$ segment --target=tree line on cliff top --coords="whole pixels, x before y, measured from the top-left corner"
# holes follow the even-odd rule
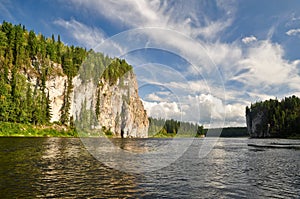
[[[64,87],[64,102],[61,111],[60,123],[67,125],[73,122],[69,114],[70,106],[70,96],[73,88],[72,81],[73,77],[79,74],[80,70],[84,70],[81,74],[82,78],[92,78],[96,81],[101,76],[113,84],[119,76],[132,69],[124,60],[114,59],[92,50],[88,51],[82,47],[68,46],[62,43],[59,34],[56,38],[53,34],[49,39],[41,34],[37,34],[32,30],[28,31],[22,24],[16,25],[4,21],[0,26],[0,121],[32,124],[36,125],[49,124],[51,117],[51,110],[49,98],[49,92],[46,88],[46,81],[55,76],[67,75],[67,80]],[[81,69],[82,64],[84,64],[85,69]],[[33,79],[35,83],[32,84]]]
[[[272,99],[261,102],[257,102],[253,104],[249,107],[246,107],[246,115],[252,119],[258,114],[262,114],[262,120],[260,126],[259,125],[260,130],[269,132],[271,136],[276,137],[283,137],[300,136],[300,98],[294,96],[286,97],[280,101],[276,99]]]

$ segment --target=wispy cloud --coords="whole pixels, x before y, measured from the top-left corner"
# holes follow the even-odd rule
[[[234,1],[217,1],[215,5],[211,3],[195,1],[189,1],[189,3],[185,3],[184,1],[167,1],[151,0],[153,1],[141,0],[135,1],[127,0],[116,2],[114,0],[98,1],[90,1],[72,0],[73,4],[80,8],[84,7],[96,11],[100,11],[99,14],[119,24],[122,23],[132,28],[139,27],[158,27],[172,29],[179,31],[194,38],[201,36],[207,39],[215,39],[223,30],[231,25],[235,11]],[[211,9],[216,7],[222,14],[218,19],[215,19],[211,16],[204,14],[210,4]],[[216,12],[216,10],[211,10],[211,12]]]
[[[69,21],[62,19],[58,19],[54,21],[54,24],[58,25],[62,27],[68,31],[71,36],[80,44],[88,48],[92,48],[103,42],[105,35],[99,28],[91,27],[88,26],[74,19],[72,19]]]
[[[2,14],[4,18],[4,15],[6,19],[7,18],[9,20],[15,21],[15,19],[13,15],[10,10],[12,9],[10,8],[14,8],[12,2],[7,0],[4,0],[0,2],[0,8],[1,16]]]
[[[222,42],[223,33],[231,27],[234,22],[237,7],[235,1],[188,1],[165,1],[155,0],[149,1],[143,0],[135,1],[127,0],[117,2],[113,0],[99,1],[94,0],[90,1],[72,0],[73,4],[80,8],[84,8],[98,12],[100,17],[104,17],[112,22],[122,26],[126,29],[139,28],[139,34],[133,34],[132,38],[120,39],[119,48],[126,54],[126,47],[136,49],[161,46],[161,50],[168,50],[185,58],[190,62],[191,66],[179,71],[183,76],[176,80],[171,80],[168,71],[158,70],[157,75],[151,76],[156,73],[153,69],[147,73],[140,73],[150,75],[143,81],[162,83],[176,93],[181,102],[175,102],[165,96],[150,94],[144,100],[145,106],[150,114],[163,117],[166,115],[177,118],[183,116],[189,121],[198,121],[208,124],[211,118],[215,119],[221,125],[225,111],[227,116],[226,125],[244,125],[244,108],[250,102],[262,100],[272,97],[282,97],[289,94],[299,93],[300,77],[298,72],[300,60],[286,60],[284,47],[279,43],[275,43],[271,40],[275,27],[273,26],[264,40],[259,39],[253,35],[248,36],[229,43]],[[74,20],[66,21],[61,19],[56,21],[57,25],[65,26],[69,25],[68,29],[75,32],[70,32],[74,37],[84,41],[90,45],[95,43],[92,35],[99,35],[96,40],[100,40],[104,38],[102,31],[89,27]],[[291,29],[285,33],[290,36],[300,34],[300,29]],[[200,107],[201,118],[199,112],[190,104],[195,104]],[[186,77],[196,77],[201,75],[202,79],[190,80]],[[92,37],[85,40],[83,35],[89,35]],[[213,15],[218,11],[218,16]],[[225,94],[223,84],[225,85]]]

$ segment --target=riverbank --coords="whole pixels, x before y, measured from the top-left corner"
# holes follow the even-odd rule
[[[42,125],[23,124],[19,123],[4,122],[0,122],[0,137],[100,137],[98,136],[103,137],[114,138],[113,134],[109,133],[109,132],[104,135],[104,134],[97,132],[93,131],[87,132],[81,132],[80,130],[80,133],[75,130],[70,128],[70,127],[63,125],[56,124]],[[169,134],[157,133],[155,134],[149,134],[149,138],[163,138],[184,137],[195,137],[191,135],[183,135]]]
[[[99,132],[79,133],[75,130],[68,127],[64,125],[55,124],[43,125],[37,125],[16,123],[6,122],[0,122],[0,137],[100,137],[104,137],[113,138],[114,136],[108,133],[106,135],[102,134],[100,136]],[[209,137],[247,137],[245,131],[243,127],[237,128],[224,128],[221,133],[214,135],[213,130],[209,133]],[[203,135],[199,135],[195,134],[195,135],[188,134],[184,135],[180,135],[164,133],[149,133],[149,138],[189,138],[193,137],[200,138],[206,137]],[[300,137],[289,137],[285,139],[300,139]],[[209,129],[204,129],[205,133],[207,133]]]
[[[74,130],[69,128],[69,127],[62,125],[55,124],[43,125],[38,125],[24,124],[18,123],[4,122],[0,122],[0,136],[3,137],[77,137],[77,132]]]

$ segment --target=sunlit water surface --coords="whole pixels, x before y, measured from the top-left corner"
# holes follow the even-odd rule
[[[131,173],[120,171],[110,167],[93,157],[86,149],[79,138],[0,138],[0,198],[43,198],[47,197],[56,198],[187,198],[300,198],[300,151],[293,149],[273,149],[249,147],[247,143],[296,142],[292,140],[259,140],[243,138],[220,138],[209,154],[203,158],[199,158],[200,146],[206,141],[202,139],[195,139],[184,155],[168,166],[151,172]],[[120,139],[113,142],[116,146],[120,145],[124,150],[130,150],[134,153],[145,153],[150,150],[154,150],[158,143],[164,143],[165,139],[151,139],[129,140],[124,141]],[[188,139],[180,139],[182,143]]]

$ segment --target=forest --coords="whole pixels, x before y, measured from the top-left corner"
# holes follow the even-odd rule
[[[253,119],[257,114],[262,113],[263,117],[261,125],[259,126],[260,130],[267,132],[273,137],[280,137],[284,138],[289,137],[300,137],[300,98],[293,96],[290,97],[286,97],[280,101],[277,99],[272,99],[261,102],[257,102],[253,104],[252,103],[250,107],[246,107],[246,114],[249,118]]]
[[[204,127],[202,125],[194,124],[195,123],[177,121],[172,119],[168,119],[154,118],[149,117],[149,129],[148,131],[149,137],[175,137],[173,136],[182,137],[200,137],[204,135],[205,135]]]
[[[69,78],[66,86],[66,94],[70,94],[72,88],[71,83],[72,78],[76,75],[82,62],[86,56],[86,50],[79,47],[67,46],[62,43],[58,34],[57,40],[53,34],[51,38],[47,38],[41,34],[35,34],[34,30],[27,31],[25,26],[12,24],[4,21],[0,27],[0,121],[8,122],[27,123],[37,125],[48,124],[51,118],[51,108],[49,104],[49,94],[46,88],[46,81],[50,76],[61,75],[65,74]],[[69,106],[66,98],[64,106],[61,111],[62,112],[61,121],[62,124],[67,123],[69,119],[67,119]],[[59,71],[57,64],[61,64],[63,71]],[[35,86],[29,83],[30,80],[35,80]]]
[[[89,50],[79,47],[64,45],[59,35],[48,38],[41,34],[37,34],[32,30],[28,31],[25,26],[20,25],[14,25],[8,22],[3,21],[0,27],[0,122],[9,122],[0,126],[5,129],[0,129],[2,132],[14,130],[18,131],[23,128],[30,129],[28,132],[35,134],[37,133],[32,125],[50,125],[51,115],[51,108],[49,98],[49,92],[46,87],[46,81],[51,77],[59,75],[61,76],[66,75],[68,80],[65,83],[63,104],[61,110],[60,120],[56,123],[74,129],[74,119],[69,115],[70,105],[70,97],[73,87],[72,80],[78,73],[83,81],[89,81],[91,78],[96,84],[102,78],[110,84],[114,84],[118,78],[122,76],[133,68],[126,61],[117,58],[113,59],[100,53]],[[156,134],[167,136],[173,136],[182,132],[186,135],[200,136],[203,132],[203,127],[190,123],[150,118],[150,126],[149,131]],[[19,123],[13,128],[9,123]],[[161,123],[165,124],[160,128]],[[35,84],[32,84],[34,79]]]
[[[47,80],[54,76],[67,76],[64,91],[64,103],[60,110],[61,115],[57,125],[63,125],[74,130],[74,122],[69,113],[70,107],[70,97],[73,87],[72,80],[78,73],[83,81],[87,81],[91,79],[96,83],[102,78],[110,84],[114,84],[118,78],[122,76],[133,68],[125,61],[117,58],[113,59],[101,53],[79,47],[65,45],[61,40],[60,35],[53,35],[48,38],[41,34],[37,34],[32,30],[28,31],[24,25],[14,25],[4,20],[0,26],[0,122],[15,123],[29,125],[51,125],[51,108],[49,98],[49,92],[46,87]],[[246,108],[246,115],[255,116],[258,112],[263,111],[265,116],[263,122],[264,127],[270,126],[268,130],[271,134],[281,137],[299,136],[300,122],[300,99],[295,96],[287,97],[280,101],[271,99],[263,102],[257,102]],[[180,122],[173,119],[169,120],[149,118],[149,136],[163,137],[182,136],[194,136],[198,137],[206,134],[208,132],[200,125],[187,122]],[[234,129],[234,131],[227,129],[222,132],[221,136],[245,136],[245,129]],[[9,123],[1,126],[9,126]],[[19,130],[23,126],[18,126]]]
[[[80,73],[81,79],[86,80],[91,77],[96,82],[99,78],[103,78],[112,84],[121,76],[133,68],[124,60],[114,59],[92,50],[88,51],[82,47],[68,46],[61,41],[60,35],[47,38],[41,34],[37,34],[32,30],[28,31],[24,25],[14,25],[4,20],[0,26],[0,122],[7,122],[31,125],[50,125],[51,113],[51,108],[49,98],[49,92],[46,87],[46,83],[49,78],[56,76],[67,76],[67,80],[64,87],[64,97],[63,104],[60,111],[61,115],[57,125],[74,127],[74,122],[69,113],[70,107],[70,97],[73,88],[72,79]]]

